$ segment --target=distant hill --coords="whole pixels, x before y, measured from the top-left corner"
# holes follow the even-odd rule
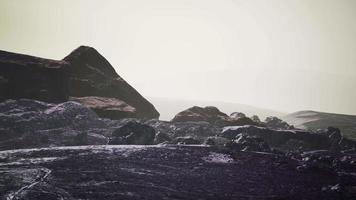
[[[262,121],[269,116],[275,116],[280,117],[285,115],[286,113],[276,111],[267,109],[260,108],[248,105],[241,104],[216,101],[205,101],[187,100],[175,99],[156,97],[147,97],[150,101],[156,108],[159,111],[161,120],[170,120],[178,113],[190,107],[195,106],[214,106],[223,112],[229,115],[233,112],[244,112],[247,116],[258,115]]]
[[[301,111],[292,113],[282,117],[282,119],[298,128],[308,129],[312,130],[328,128],[326,127],[331,126],[337,127],[341,130],[344,135],[352,139],[356,140],[356,116],[352,115],[337,114],[331,113],[327,113],[312,111]]]

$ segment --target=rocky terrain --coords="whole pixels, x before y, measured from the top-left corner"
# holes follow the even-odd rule
[[[0,166],[0,195],[5,199],[112,199],[333,199],[341,197],[348,198],[351,194],[348,187],[341,188],[338,184],[342,178],[335,173],[312,169],[297,170],[303,164],[298,161],[274,155],[250,152],[237,152],[233,154],[216,148],[200,146],[124,146],[100,146],[66,147],[42,149],[13,150],[0,152],[1,161]]]
[[[230,126],[222,127],[203,121],[170,122],[153,119],[147,120],[130,118],[118,120],[99,118],[94,111],[76,102],[71,101],[58,104],[46,103],[34,100],[20,99],[0,102],[0,131],[1,137],[0,150],[0,193],[4,199],[128,199],[237,199],[348,199],[356,196],[356,159],[355,142],[342,137],[339,130],[331,127],[322,133],[316,133],[293,129],[287,130],[270,129],[265,122],[260,122],[262,126],[252,125]]]
[[[151,104],[121,78],[116,73],[112,67],[95,49],[88,47],[80,47],[61,61],[56,61],[0,51],[0,87],[2,91],[0,99],[0,197],[7,200],[20,199],[175,199],[356,199],[356,141],[346,137],[338,127],[329,126],[318,130],[305,130],[294,126],[276,117],[267,117],[264,121],[255,115],[250,117],[240,112],[234,112],[229,115],[212,106],[203,107],[195,106],[177,113],[171,121],[162,121],[158,119],[159,114]]]

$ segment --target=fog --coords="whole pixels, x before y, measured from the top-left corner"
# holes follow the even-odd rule
[[[56,59],[61,59],[81,44],[94,47],[115,67],[116,71],[145,97],[159,97],[203,101],[220,101],[245,104],[286,112],[301,110],[314,110],[350,114],[356,114],[356,55],[356,1],[350,0],[179,0],[129,0],[95,1],[51,0],[0,0],[0,49]]]

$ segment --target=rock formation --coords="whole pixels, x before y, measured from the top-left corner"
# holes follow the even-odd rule
[[[70,96],[79,101],[87,104],[92,108],[101,116],[115,119],[127,117],[148,118],[158,118],[159,114],[151,103],[149,102],[124,80],[118,75],[108,61],[93,48],[82,46],[75,50],[69,55],[62,60],[58,61],[2,51],[0,51],[0,100],[25,98],[39,100],[51,103],[58,103],[67,101]],[[95,99],[90,96],[97,96]]]
[[[150,145],[154,144],[155,134],[156,136],[155,129],[148,125],[132,121],[127,123],[121,127],[115,130],[112,134],[111,140],[110,140],[109,144],[135,144],[146,145]]]
[[[73,101],[56,104],[25,99],[3,101],[0,105],[0,197],[4,199],[63,199],[67,200],[80,199],[162,199],[188,199],[192,198],[203,199],[215,198],[222,199],[256,198],[261,199],[335,199],[339,198],[352,199],[356,196],[354,173],[356,169],[355,142],[342,138],[337,128],[330,128],[324,132],[316,133],[299,130],[277,130],[249,125],[241,126],[220,127],[203,121],[193,122],[167,122],[158,120],[128,119],[115,120],[99,118],[95,112],[87,107]],[[161,144],[154,146],[139,146],[148,144]],[[203,146],[196,144],[208,144]],[[132,144],[127,146],[121,144]]]
[[[121,77],[116,73],[114,69],[106,59],[102,56],[93,48],[85,46],[81,46],[75,50],[66,57],[62,59],[70,64],[69,89],[69,96],[80,97],[89,96],[112,97],[120,100],[135,108],[136,110],[137,117],[142,118],[159,118],[159,113],[155,110],[154,106],[143,97]]]
[[[187,122],[196,121],[194,122],[204,121],[217,126],[221,127],[228,126],[251,125],[257,125],[257,123],[251,120],[251,119],[240,113],[233,113],[230,117],[226,114],[222,112],[217,108],[212,106],[208,106],[203,108],[202,107],[194,106],[177,114],[171,121],[174,122]]]

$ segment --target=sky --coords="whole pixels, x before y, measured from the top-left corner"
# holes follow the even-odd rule
[[[300,110],[314,110],[337,113],[356,114],[356,0],[104,0],[0,0],[0,49],[54,59],[61,59],[80,45],[87,45],[96,48],[115,68],[118,73],[145,97],[163,97],[175,99],[218,101],[241,103],[286,112],[292,112]]]

